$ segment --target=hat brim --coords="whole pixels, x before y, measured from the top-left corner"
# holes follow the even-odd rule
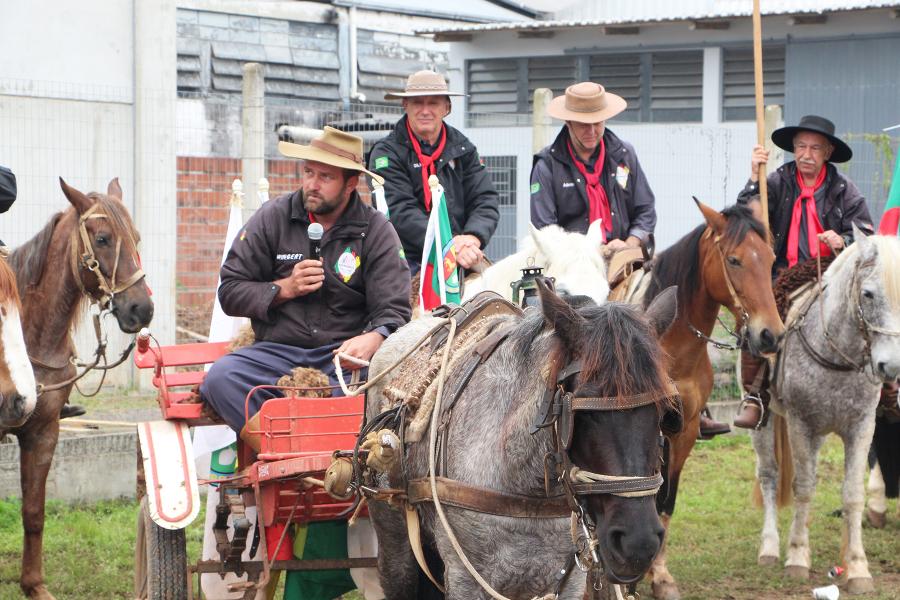
[[[468,95],[466,94],[457,92],[443,91],[420,91],[415,92],[386,92],[383,99],[388,100],[399,99],[413,97],[434,96],[463,97]]]
[[[818,134],[826,137],[833,146],[834,150],[828,162],[837,163],[843,163],[849,161],[852,157],[852,150],[844,141],[837,137],[828,133],[814,128],[793,126],[788,126],[773,131],[771,138],[774,144],[780,148],[788,152],[793,153],[793,140],[797,133],[806,131]]]
[[[624,98],[615,94],[609,92],[605,92],[607,103],[606,108],[592,112],[577,112],[566,108],[565,103],[566,99],[565,94],[552,99],[547,108],[547,113],[552,117],[559,120],[568,121],[573,121],[583,123],[598,123],[609,119],[623,112],[627,107],[627,103]]]
[[[311,146],[306,146],[284,141],[278,142],[278,150],[285,157],[318,162],[340,168],[362,172],[367,174],[374,180],[382,184],[384,183],[384,178],[366,169],[366,168],[350,159],[338,156],[322,149]]]

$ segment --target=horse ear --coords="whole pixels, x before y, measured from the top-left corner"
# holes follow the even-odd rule
[[[726,219],[721,213],[699,201],[696,197],[692,197],[703,215],[707,223],[716,233],[720,233],[724,232],[725,228]]]
[[[602,219],[597,219],[591,223],[586,234],[588,240],[591,245],[598,248],[603,245]]]
[[[109,196],[117,198],[120,202],[122,200],[123,194],[122,190],[120,186],[118,177],[111,179],[108,185],[107,194]]]
[[[855,222],[852,225],[854,243],[859,245],[859,256],[864,259],[870,257],[874,245],[865,232],[857,226]]]
[[[670,286],[654,298],[648,307],[645,312],[645,316],[654,328],[658,337],[662,337],[673,323],[677,315],[677,286]]]
[[[546,323],[551,326],[561,339],[567,350],[576,348],[581,337],[580,333],[584,326],[584,319],[576,312],[577,311],[546,285],[542,279],[538,278],[536,282],[538,288],[542,311]]]
[[[93,201],[80,191],[70,186],[60,177],[59,179],[61,188],[64,194],[72,205],[75,207],[79,214],[82,214],[86,211],[93,205]]]

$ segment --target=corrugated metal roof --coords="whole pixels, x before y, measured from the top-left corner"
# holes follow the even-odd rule
[[[387,11],[402,14],[412,14],[437,18],[454,20],[473,21],[478,23],[489,22],[508,22],[512,20],[523,19],[522,14],[496,3],[485,0],[455,0],[446,4],[438,3],[422,3],[418,5],[411,4],[408,0],[335,0],[331,3],[337,6],[347,6],[354,5],[362,9]]]
[[[748,0],[682,0],[675,2],[668,0],[634,0],[630,2],[581,2],[555,12],[552,20],[534,21],[519,21],[478,25],[464,25],[445,28],[422,29],[416,32],[423,34],[448,33],[473,33],[493,31],[519,31],[650,23],[740,17],[749,17],[752,11],[752,3]],[[900,1],[890,0],[761,0],[761,14],[768,15],[840,12],[867,9],[900,7]]]

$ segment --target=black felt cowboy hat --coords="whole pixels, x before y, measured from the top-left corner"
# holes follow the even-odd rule
[[[833,146],[834,150],[828,162],[841,163],[849,161],[852,157],[852,149],[843,141],[834,135],[835,126],[829,119],[814,115],[803,116],[798,125],[783,127],[774,131],[771,137],[773,142],[780,148],[789,152],[794,152],[793,141],[796,134],[803,131],[808,131],[825,136]]]

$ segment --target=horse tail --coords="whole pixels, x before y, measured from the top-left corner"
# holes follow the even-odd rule
[[[792,485],[794,475],[792,455],[787,424],[784,417],[773,412],[769,414],[774,429],[775,449],[774,453],[779,475],[776,487],[776,502],[778,507],[782,508],[791,504],[793,500]]]
[[[897,498],[900,492],[900,421],[891,424],[885,417],[877,417],[873,441],[875,451],[885,485],[885,494],[887,498]]]

